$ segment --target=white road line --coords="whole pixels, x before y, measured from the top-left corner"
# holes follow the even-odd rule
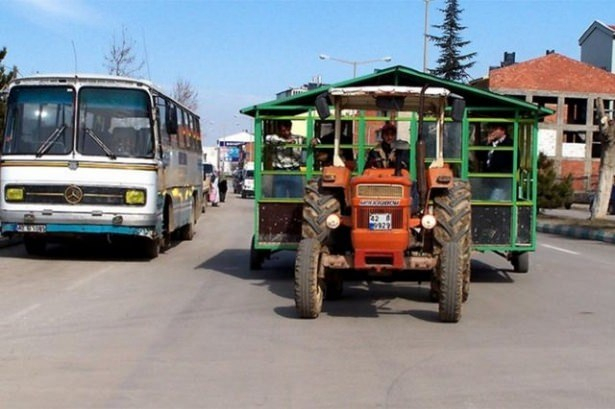
[[[41,306],[41,304],[33,304],[28,307],[13,314],[9,316],[1,322],[3,323],[1,324],[9,324],[25,316],[31,312],[35,310]]]
[[[97,272],[84,277],[74,282],[70,285],[65,288],[66,291],[72,291],[76,289],[93,280],[99,276],[105,273],[113,267],[111,266],[107,266]]]
[[[574,255],[579,255],[580,253],[573,251],[550,245],[546,244],[541,244],[541,246],[558,251]]]

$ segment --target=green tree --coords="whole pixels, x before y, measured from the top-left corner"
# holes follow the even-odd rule
[[[537,187],[538,193],[538,209],[550,209],[565,206],[572,202],[573,195],[572,182],[572,175],[570,174],[562,180],[558,180],[556,172],[553,165],[553,160],[548,159],[548,157],[540,152],[538,160],[538,183]]]
[[[461,54],[461,50],[471,42],[463,41],[460,34],[466,27],[460,24],[462,9],[460,9],[457,0],[446,0],[446,5],[444,9],[439,10],[444,13],[444,22],[440,25],[433,25],[433,27],[441,30],[442,36],[436,36],[432,35],[428,37],[433,41],[440,50],[440,56],[437,61],[437,67],[430,70],[431,74],[449,80],[464,82],[471,78],[467,72],[475,63],[472,59],[478,54],[474,52],[466,54]]]
[[[4,120],[6,107],[3,95],[5,88],[10,81],[16,77],[17,73],[17,68],[15,67],[8,71],[2,61],[3,61],[7,53],[5,46],[0,51],[0,135],[3,131],[4,127]]]

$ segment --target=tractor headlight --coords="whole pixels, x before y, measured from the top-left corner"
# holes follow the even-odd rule
[[[7,187],[5,191],[5,200],[8,202],[19,202],[24,200],[25,198],[25,189],[22,187]]]
[[[434,216],[429,214],[422,217],[421,222],[422,227],[429,230],[434,228],[436,225],[436,220]]]
[[[124,199],[126,204],[131,205],[144,205],[146,202],[146,193],[144,190],[136,189],[130,189],[125,191]]]
[[[326,217],[326,224],[328,228],[332,229],[336,229],[340,226],[341,222],[340,216],[336,214],[332,214]]]

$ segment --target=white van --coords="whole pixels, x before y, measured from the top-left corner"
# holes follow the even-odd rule
[[[247,162],[244,167],[242,171],[241,192],[241,197],[246,198],[249,196],[254,197],[254,162]]]

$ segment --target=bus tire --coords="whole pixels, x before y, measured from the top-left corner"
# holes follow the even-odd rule
[[[302,238],[313,238],[317,239],[319,243],[323,243],[327,240],[330,230],[326,225],[327,217],[336,213],[340,213],[340,203],[333,195],[322,192],[319,188],[318,180],[310,180],[305,188],[303,212]]]
[[[170,221],[171,207],[170,203],[170,199],[167,198],[165,204],[163,215],[162,229],[159,239],[158,237],[159,245],[159,251],[163,253],[170,248],[171,242]]]
[[[47,241],[42,237],[37,237],[30,235],[25,235],[23,239],[24,244],[26,251],[30,255],[41,256],[45,254],[46,247]]]
[[[160,238],[146,238],[143,242],[143,250],[144,256],[148,259],[154,259],[158,257],[160,252]]]
[[[294,295],[296,308],[300,318],[308,318],[312,319],[318,317],[322,308],[324,292],[323,286],[318,276],[318,271],[320,266],[321,244],[314,238],[305,238],[300,241],[298,246],[295,264],[295,272]]]
[[[189,222],[185,225],[181,227],[180,239],[184,241],[189,241],[193,239],[195,233],[194,229],[196,217],[195,213],[196,211],[196,200],[197,199],[193,198],[192,203],[190,214],[191,214]]]

